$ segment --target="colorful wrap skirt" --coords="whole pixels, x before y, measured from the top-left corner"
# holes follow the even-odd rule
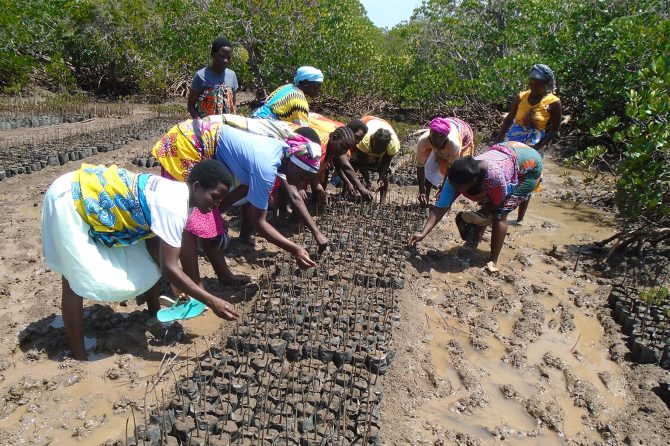
[[[207,89],[199,95],[196,105],[198,115],[202,118],[212,115],[218,115],[226,113],[235,113],[234,95],[232,89],[225,85],[222,84],[215,87]]]
[[[514,122],[514,123],[506,135],[505,141],[518,142],[525,144],[529,146],[533,146],[539,143],[545,135],[545,130],[540,130],[533,128],[524,126]],[[542,190],[541,178],[534,192],[538,192]]]
[[[84,163],[79,170],[73,173],[72,196],[76,209],[82,220],[90,225],[89,234],[94,240],[109,247],[116,246],[125,246],[134,244],[141,240],[155,236],[150,228],[151,220],[150,212],[145,199],[143,190],[151,174],[135,174],[115,165],[108,167],[101,165],[96,166]]]
[[[539,143],[545,134],[545,130],[539,130],[531,127],[527,127],[514,122],[510,129],[505,136],[505,141],[509,141],[520,142],[529,146],[533,146]]]
[[[161,177],[177,181],[185,181],[191,168],[200,161],[215,157],[218,132],[223,123],[219,121],[206,119],[199,122],[201,127],[202,145],[193,129],[193,120],[184,121],[172,127],[153,147],[152,153],[161,165]],[[203,214],[196,208],[188,218],[185,230],[200,238],[209,239],[220,237],[222,242],[227,235],[227,230],[222,217],[219,211],[213,211]]]
[[[513,189],[510,195],[507,196],[502,207],[497,210],[496,214],[501,215],[505,215],[517,208],[522,203],[530,199],[533,193],[540,184],[543,170],[542,157],[538,151],[522,143],[509,141],[502,144],[514,150],[516,157],[518,168],[518,183]]]
[[[47,267],[61,274],[69,283],[71,288],[77,295],[98,301],[117,302],[133,298],[149,290],[162,277],[159,267],[155,262],[143,242],[117,247],[109,247],[102,243],[96,243],[89,232],[92,226],[81,218],[73,199],[74,172],[59,177],[49,188],[45,195],[42,213],[42,242],[43,253]]]

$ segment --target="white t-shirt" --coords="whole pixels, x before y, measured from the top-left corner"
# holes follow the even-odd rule
[[[188,217],[194,208],[188,208],[189,191],[186,183],[174,181],[152,175],[148,180],[144,190],[145,198],[151,214],[151,222],[150,226],[153,233],[171,246],[177,248],[181,247],[182,236]]]

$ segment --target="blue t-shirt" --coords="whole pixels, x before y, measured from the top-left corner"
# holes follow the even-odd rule
[[[271,191],[274,185],[283,156],[284,152],[288,147],[283,141],[275,139],[248,133],[226,125],[222,125],[217,142],[216,155],[217,159],[225,164],[240,183],[249,186],[247,198],[252,205],[259,209],[267,209]]]
[[[442,191],[438,199],[436,206],[439,208],[451,208],[452,204],[460,194],[454,190],[452,186],[450,185],[449,181],[445,181],[443,186]]]
[[[204,90],[213,88],[222,84],[226,85],[234,92],[238,90],[239,88],[237,77],[235,72],[226,68],[223,73],[215,73],[210,67],[206,67],[197,71],[197,72],[192,81],[191,89],[199,94],[203,92]]]

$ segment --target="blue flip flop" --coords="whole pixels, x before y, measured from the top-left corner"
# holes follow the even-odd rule
[[[189,300],[185,302],[181,302],[180,300],[176,300],[173,305],[169,308],[162,309],[158,311],[156,317],[161,322],[169,322],[177,320],[189,319],[198,316],[203,313],[206,308],[206,305],[199,301],[189,297]]]

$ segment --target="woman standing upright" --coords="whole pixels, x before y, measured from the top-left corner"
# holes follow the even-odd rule
[[[560,100],[553,92],[555,88],[555,76],[553,72],[546,64],[536,64],[531,67],[529,78],[529,89],[520,93],[515,97],[503,122],[494,143],[505,141],[513,141],[520,142],[540,151],[550,143],[556,136],[560,128],[562,119],[562,105]],[[519,206],[519,210],[517,218],[517,225],[523,220],[530,200],[530,194],[527,200]]]
[[[553,93],[555,86],[555,77],[553,72],[546,64],[536,64],[531,67],[530,74],[529,89],[518,94],[514,99],[498,133],[495,144],[504,140],[521,142],[538,150],[546,146],[556,135],[561,125],[562,113],[561,100]]]
[[[228,113],[235,113],[236,93],[238,89],[238,82],[236,73],[228,68],[233,54],[232,45],[228,39],[220,37],[212,42],[211,52],[212,62],[210,66],[201,69],[197,72],[192,81],[187,103],[189,113],[192,118],[203,118],[210,115]]]

